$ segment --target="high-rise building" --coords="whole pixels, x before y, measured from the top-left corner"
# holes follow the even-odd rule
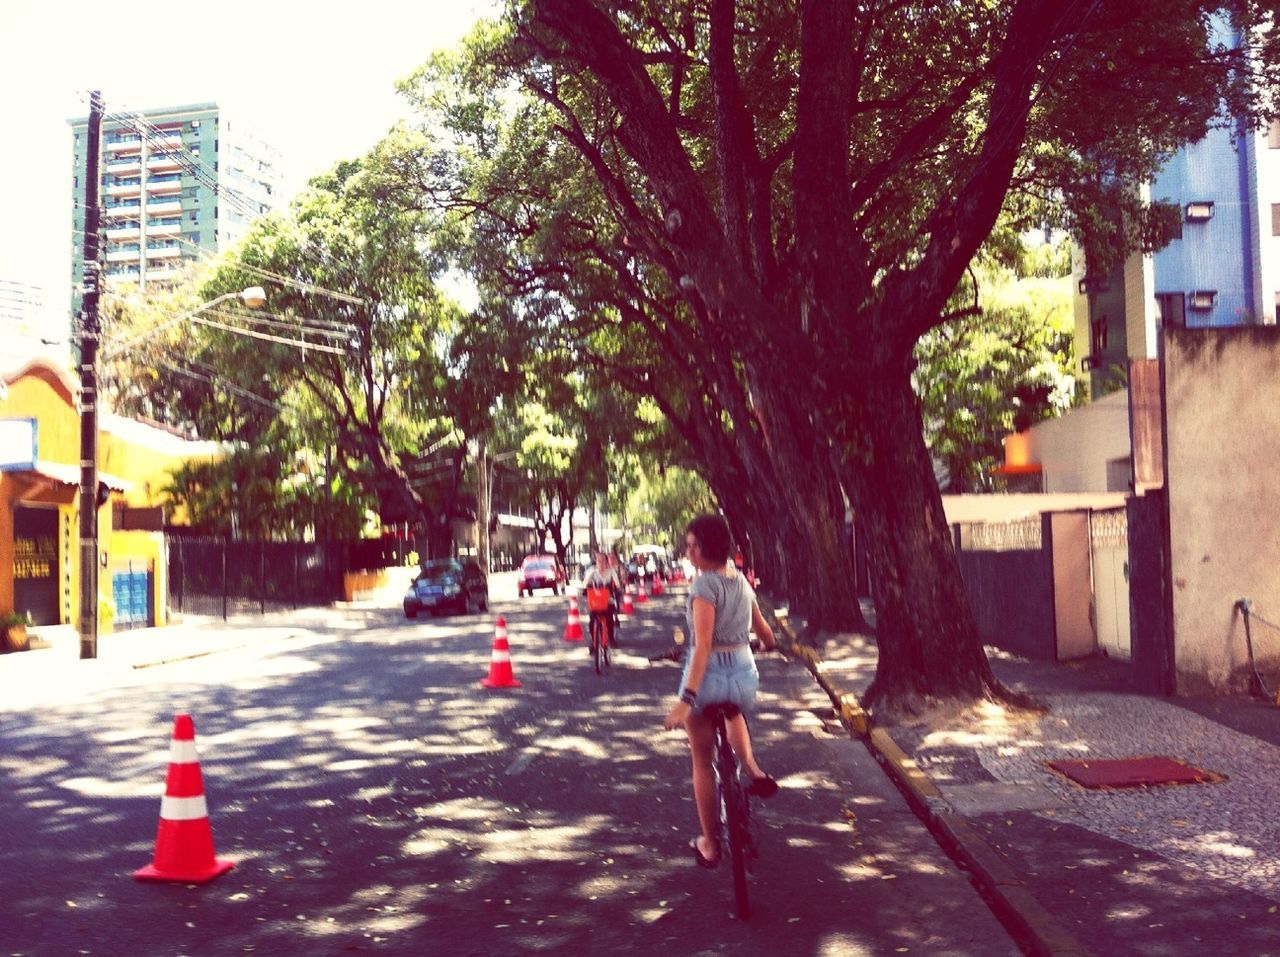
[[[1129,359],[1156,358],[1161,327],[1217,327],[1275,323],[1280,305],[1280,122],[1258,132],[1242,118],[1210,130],[1201,140],[1185,145],[1170,158],[1147,188],[1149,198],[1176,206],[1181,226],[1175,239],[1156,253],[1135,253],[1109,275],[1089,275],[1083,255],[1077,248],[1073,257],[1076,326],[1075,347],[1092,396],[1098,397],[1124,383],[1123,371]],[[1219,40],[1227,46],[1238,46],[1242,39],[1227,22],[1214,20]]]
[[[122,113],[108,112],[103,120],[100,150],[100,249],[105,285],[126,280],[142,287],[176,278],[193,261],[222,250],[244,235],[252,219],[274,207],[278,198],[278,152],[227,116],[215,102]],[[72,245],[72,316],[78,315],[84,272],[83,254],[88,118],[70,119],[73,135],[72,193],[74,206]]]
[[[14,369],[36,356],[63,357],[69,352],[64,323],[48,307],[43,290],[39,287],[0,276],[0,373]]]

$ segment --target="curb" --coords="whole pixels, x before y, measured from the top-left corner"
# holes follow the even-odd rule
[[[811,649],[800,645],[796,634],[784,616],[774,616],[795,657],[801,659],[832,702],[850,736],[860,739],[897,785],[916,814],[934,835],[941,847],[967,871],[997,917],[1028,953],[1037,957],[1093,957],[1092,952],[1071,935],[1053,915],[1043,907],[1003,858],[986,842],[964,816],[949,810],[939,789],[883,728],[876,728],[855,694],[838,688],[821,672],[821,658]]]

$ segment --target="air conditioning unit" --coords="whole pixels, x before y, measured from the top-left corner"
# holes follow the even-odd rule
[[[1211,201],[1200,201],[1188,203],[1185,208],[1185,219],[1189,222],[1201,222],[1206,221],[1212,218],[1214,213],[1214,203]]]
[[[1188,308],[1203,311],[1212,309],[1215,303],[1217,294],[1215,290],[1198,290],[1190,293],[1188,297]]]

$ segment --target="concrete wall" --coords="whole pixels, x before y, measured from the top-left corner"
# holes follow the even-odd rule
[[[1120,390],[1057,418],[1038,423],[1030,429],[1030,459],[1043,467],[1044,493],[1123,492],[1128,488],[1110,488],[1107,467],[1109,461],[1130,458],[1128,391]]]
[[[1227,329],[1164,330],[1164,367],[1167,433],[1165,474],[1168,499],[1176,691],[1180,694],[1240,692],[1248,687],[1248,664],[1243,625],[1233,606],[1239,597],[1252,599],[1257,616],[1280,622],[1280,483],[1275,472],[1280,459],[1280,431],[1276,421],[1277,388],[1280,383],[1280,328],[1271,325]],[[1280,636],[1259,628],[1254,650],[1271,667],[1280,666]]]

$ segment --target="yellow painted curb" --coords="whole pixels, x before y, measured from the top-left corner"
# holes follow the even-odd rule
[[[883,728],[872,728],[870,732],[870,740],[877,753],[881,755],[893,768],[897,777],[905,783],[922,799],[941,798],[941,793],[925,773],[921,771],[915,761],[906,754]]]

